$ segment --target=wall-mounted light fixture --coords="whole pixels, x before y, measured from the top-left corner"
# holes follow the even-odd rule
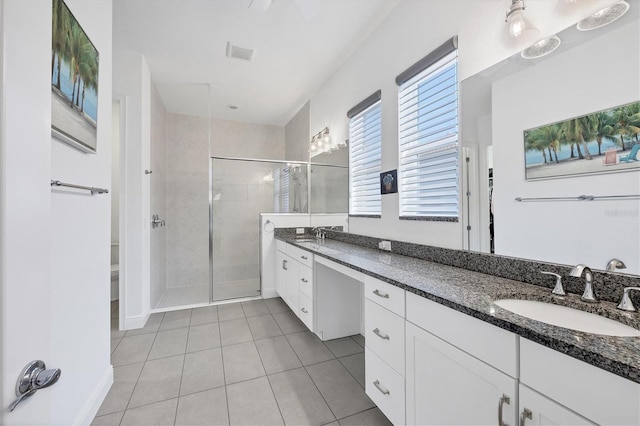
[[[526,8],[523,0],[512,0],[512,3],[509,9],[506,13],[506,17],[505,22],[508,23],[508,32],[511,38],[520,38],[524,36],[532,37],[538,34],[538,29],[531,24],[523,15],[523,13]]]
[[[309,151],[311,157],[323,153],[330,153],[338,150],[338,149],[346,147],[348,144],[348,139],[341,142],[337,142],[332,139],[330,135],[328,127],[326,127],[312,137],[310,142]]]
[[[577,23],[577,29],[581,31],[587,31],[596,29],[602,27],[611,23],[623,16],[629,10],[629,5],[626,1],[622,0],[604,8]]]
[[[521,52],[521,56],[525,59],[534,59],[542,57],[551,53],[557,49],[560,46],[561,42],[560,38],[554,35],[538,41],[531,46],[525,49]]]

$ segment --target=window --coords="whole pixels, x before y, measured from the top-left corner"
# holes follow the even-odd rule
[[[274,206],[273,211],[277,213],[289,213],[289,194],[290,188],[289,184],[290,180],[290,170],[289,165],[285,167],[274,167],[272,174],[273,178],[274,198]]]
[[[380,173],[381,169],[381,110],[380,91],[378,91],[350,110],[348,114],[349,118],[349,157],[350,189],[350,203],[349,212],[350,216],[380,217],[381,211]]]
[[[457,221],[459,213],[459,194],[458,116],[457,44],[454,38],[406,71],[412,75],[401,74],[396,80],[402,80],[399,85],[399,154],[400,218],[411,219]]]

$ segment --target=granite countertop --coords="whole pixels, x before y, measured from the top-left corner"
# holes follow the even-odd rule
[[[632,381],[640,383],[640,337],[617,337],[598,335],[554,326],[517,315],[494,304],[495,300],[510,298],[537,300],[569,306],[600,314],[640,330],[640,313],[629,313],[617,310],[614,303],[603,301],[596,304],[588,304],[580,300],[580,296],[570,293],[561,298],[552,295],[549,289],[535,285],[378,250],[330,239],[313,242],[297,241],[293,235],[276,235],[276,239],[291,243],[303,249],[376,278],[484,321]]]

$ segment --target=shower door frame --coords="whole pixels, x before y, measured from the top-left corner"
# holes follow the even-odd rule
[[[264,163],[291,164],[298,164],[306,166],[307,172],[307,210],[310,209],[309,201],[310,195],[310,179],[311,161],[305,161],[279,160],[220,156],[210,155],[209,158],[209,285],[209,304],[232,300],[253,299],[251,298],[262,297],[262,282],[261,241],[260,222],[258,219],[259,237],[258,243],[260,248],[259,258],[259,283],[258,296],[247,296],[235,298],[215,300],[214,295],[214,275],[213,271],[214,263],[214,255],[213,238],[214,234],[213,217],[213,160],[221,160],[242,161]],[[264,213],[270,213],[268,212],[260,212],[257,214]]]

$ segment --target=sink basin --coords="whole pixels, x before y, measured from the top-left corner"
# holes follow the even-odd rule
[[[295,242],[298,243],[305,243],[314,242],[314,243],[319,241],[318,239],[314,238],[304,238],[300,239],[295,239]]]
[[[595,314],[564,306],[548,303],[530,300],[510,299],[502,299],[494,302],[494,304],[513,313],[538,321],[552,325],[589,333],[602,335],[624,337],[640,337],[640,331],[631,327],[605,317]]]

